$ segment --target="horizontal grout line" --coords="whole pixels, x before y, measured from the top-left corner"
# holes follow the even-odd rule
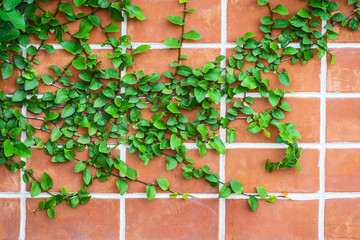
[[[191,49],[196,48],[218,48],[220,52],[221,47],[226,47],[224,48],[229,49],[236,47],[236,43],[183,43],[182,48],[187,48]],[[328,47],[331,48],[360,48],[360,43],[328,43]],[[133,42],[132,44],[135,48],[141,45],[149,45],[154,49],[171,49],[162,43],[137,42]],[[108,44],[103,45],[99,44],[90,44],[91,49],[112,49],[112,46]],[[56,49],[63,49],[63,47],[59,44],[48,44],[51,45]],[[300,48],[300,44],[298,43],[292,43],[288,45],[295,48]],[[29,44],[29,46],[34,46],[39,48],[40,44]],[[316,49],[316,46],[311,47]]]
[[[319,92],[297,92],[295,93],[287,93],[286,92],[285,97],[290,97],[307,98],[311,97],[318,98],[322,97],[323,95],[327,98],[360,98],[360,92],[353,93],[339,92],[334,92],[322,94]],[[261,98],[261,96],[257,93],[252,92],[248,92],[247,91],[246,96],[256,98]],[[243,94],[236,94],[232,97],[237,98],[241,98],[245,95]],[[40,98],[45,94],[36,94],[36,96]],[[13,97],[13,94],[6,94],[6,97]],[[28,94],[27,98],[30,99],[30,98],[35,95],[29,94]]]
[[[91,193],[92,198],[97,199],[133,199],[131,198],[145,199],[147,198],[146,193],[127,193],[122,196],[117,193]],[[326,199],[347,198],[360,198],[360,192],[325,192],[324,195]],[[319,192],[315,193],[289,193],[288,198],[295,200],[311,200],[320,199],[321,197]],[[205,199],[219,198],[217,193],[188,193],[196,198]],[[20,198],[24,195],[20,192],[0,192],[0,198]],[[50,196],[46,193],[42,193],[34,198],[31,197],[29,192],[25,192],[25,196],[27,199],[46,198]],[[242,195],[238,195],[233,193],[226,199],[246,199],[249,197]],[[157,193],[155,198],[162,199],[171,199],[167,193]],[[270,195],[274,195],[278,197],[283,196],[283,193],[267,193]],[[255,197],[256,193],[247,193],[247,194]],[[176,198],[183,199],[180,195]],[[51,193],[57,194],[57,192],[53,192]],[[283,200],[282,198],[278,200]]]

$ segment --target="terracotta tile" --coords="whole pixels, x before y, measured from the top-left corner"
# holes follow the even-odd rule
[[[285,149],[227,149],[225,160],[225,164],[226,182],[233,180],[238,180],[244,185],[244,192],[256,192],[255,186],[263,186],[270,192],[282,192],[286,190],[288,192],[317,192],[319,189],[319,169],[318,167],[319,151],[314,149],[303,149],[299,160],[301,168],[301,172],[295,168],[278,170],[273,172],[264,169],[267,157],[268,159],[273,162],[282,160],[286,155]]]
[[[360,172],[360,149],[326,149],[325,171],[325,175],[326,181],[325,180],[326,191],[331,192],[359,192],[360,188],[359,184],[360,178],[359,172]]]
[[[119,27],[120,31],[115,33],[108,33],[108,36],[118,38],[121,36],[121,22],[115,21],[111,19],[109,11],[106,8],[97,12],[96,14],[101,20],[101,26],[104,27],[111,23],[115,23]],[[58,12],[55,18],[63,24],[67,23],[65,24],[68,28],[68,33],[75,34],[79,29],[80,24],[83,19],[78,20],[74,22],[68,23],[69,21],[65,16],[64,12]],[[107,39],[101,28],[94,26],[90,33],[90,38],[87,42],[94,44],[99,44],[102,42],[107,41]],[[91,9],[85,6],[77,7],[74,5],[73,1],[69,0],[63,0],[62,3],[69,3],[72,7],[75,14],[83,13],[87,15],[91,13]],[[52,12],[50,13],[55,13],[58,3],[57,1],[51,1],[46,3],[39,2],[39,4],[44,10]],[[49,38],[44,42],[48,44],[53,43],[59,43],[55,39],[56,33],[52,34],[48,34]],[[42,41],[33,34],[30,38],[31,43],[39,43]],[[76,40],[66,33],[63,33],[63,41],[70,40]],[[40,15],[44,12],[37,10],[35,15]]]
[[[237,38],[243,35],[248,32],[252,32],[256,34],[255,39],[260,40],[264,37],[264,33],[259,29],[261,26],[260,19],[264,16],[269,15],[269,11],[267,6],[258,6],[257,1],[249,0],[229,0],[227,8],[227,36],[228,42],[235,42]],[[272,8],[276,7],[278,3],[286,6],[289,12],[289,15],[284,16],[276,14],[273,16],[276,18],[280,18],[288,20],[302,8],[306,8],[306,2],[299,0],[294,0],[286,1],[276,0],[270,2]],[[275,37],[279,34],[274,34]]]
[[[159,73],[163,74],[164,72],[169,71],[173,72],[176,70],[169,65],[172,61],[177,60],[178,51],[173,49],[151,49],[147,51],[137,55],[135,55],[135,67],[136,71],[144,70],[145,74]],[[187,65],[193,68],[201,68],[205,63],[215,61],[216,57],[220,54],[220,49],[205,48],[194,49],[190,49],[184,48],[182,50],[182,54],[188,54],[189,59],[185,60],[181,60],[181,64]],[[168,81],[168,79],[162,76],[160,82]],[[129,67],[127,70],[129,72],[133,72],[133,69]]]
[[[0,239],[14,239],[14,240],[19,238],[20,228],[20,199],[16,199],[8,198],[9,199],[2,198],[4,199],[0,199]]]
[[[40,149],[32,149],[33,154],[32,158],[29,158],[27,162],[27,169],[34,168],[34,177],[40,181],[42,176],[43,172],[47,172],[51,177],[55,186],[49,191],[59,192],[63,186],[70,192],[79,191],[83,182],[83,173],[75,173],[74,168],[77,162],[76,160],[63,162],[64,163],[55,163],[51,162],[51,155],[44,154],[44,150]],[[116,177],[111,177],[105,182],[100,182],[94,179],[93,185],[87,188],[88,192],[99,193],[118,193],[118,190],[116,186]],[[89,159],[87,152],[87,150],[81,152],[77,152],[76,156],[81,159],[85,160],[85,161]],[[93,177],[97,173],[95,168],[90,166],[89,168]],[[120,154],[118,149],[113,150],[113,156]],[[31,183],[27,187],[27,191],[30,191]],[[118,174],[118,170],[114,171],[114,173]]]
[[[291,105],[292,111],[290,112],[285,112],[285,118],[280,121],[283,122],[291,122],[298,126],[296,129],[300,132],[302,139],[298,139],[299,142],[318,142],[320,133],[320,102],[318,98],[301,98],[289,97],[284,100]],[[229,127],[234,128],[237,132],[235,142],[275,142],[275,138],[278,134],[278,130],[272,125],[268,129],[271,134],[271,138],[267,138],[263,132],[255,134],[250,133],[246,130],[249,124],[246,123],[246,119],[238,119],[230,123]],[[254,98],[254,104],[250,105],[255,111],[260,112],[264,110],[269,110],[271,106],[267,99]],[[229,108],[234,105],[230,103],[227,107]],[[239,114],[240,117],[244,115]],[[234,99],[234,103],[237,99]]]
[[[329,240],[342,239],[357,239],[360,235],[360,202],[358,198],[354,198],[350,199],[327,199],[325,202],[325,238]]]
[[[294,65],[290,59],[281,63],[279,70],[281,72],[285,71],[285,67],[287,69],[290,81],[289,86],[285,86],[279,82],[277,75],[271,72],[267,73],[261,72],[263,79],[267,78],[270,80],[269,84],[271,89],[275,89],[280,88],[283,90],[301,92],[320,92],[320,79],[321,59],[314,57],[305,66],[300,62]],[[227,49],[227,58],[231,58],[236,51],[233,49]],[[245,62],[244,70],[255,65]],[[269,63],[263,63],[268,64]],[[238,73],[235,74],[238,75]]]
[[[146,16],[146,20],[142,21],[135,19],[128,19],[127,33],[132,37],[132,42],[162,42],[170,37],[181,38],[181,27],[168,22],[167,17],[173,15],[177,15],[182,17],[182,13],[183,5],[178,3],[178,1],[164,0],[133,0],[131,3],[142,8],[143,11]],[[195,13],[187,14],[185,21],[185,32],[192,30],[197,31],[203,39],[195,41],[188,40],[184,42],[200,43],[221,42],[221,0],[199,0],[197,1],[190,1],[186,4],[188,9],[194,8],[196,9]]]
[[[360,92],[360,84],[358,80],[360,76],[360,67],[358,63],[360,59],[360,50],[351,48],[342,48],[338,49],[330,49],[335,55],[336,61],[334,65],[330,66],[331,56],[328,56],[327,79],[327,91],[332,92]]]
[[[344,27],[341,26],[341,24],[336,25],[333,30],[337,32],[339,35],[336,39],[332,40],[333,39],[329,39],[329,42],[338,42],[342,43],[351,42],[351,43],[356,42],[360,42],[360,32],[357,30],[354,31],[349,29],[348,26]],[[352,12],[353,8],[354,5],[350,6],[348,5],[348,1],[334,0],[338,5],[340,9],[335,12],[340,12],[347,16]]]
[[[46,214],[46,212],[39,212],[31,213],[32,210],[37,209],[39,201],[45,199],[27,199],[26,214],[26,239],[32,240],[39,239],[99,239],[119,239],[120,226],[119,219],[120,209],[120,204],[119,200],[113,199],[92,199],[84,205],[78,205],[74,210],[65,202],[55,207],[56,215],[56,219],[50,219]]]
[[[242,239],[300,239],[318,239],[318,200],[297,201],[283,200],[278,200],[274,203],[269,203],[262,200],[259,202],[259,206],[256,212],[253,212],[248,205],[247,200],[239,199],[230,199],[226,201],[226,234],[225,239],[229,240]]]
[[[355,142],[360,141],[360,127],[358,123],[360,118],[360,113],[357,106],[360,102],[360,99],[356,98],[349,98],[343,99],[338,98],[334,99],[327,99],[326,108],[326,142],[339,142],[343,141],[348,142]]]
[[[219,203],[218,199],[190,199],[186,200],[178,199],[154,199],[149,202],[145,199],[126,199],[126,239],[136,240],[139,239],[155,240],[160,239],[192,239],[203,240],[218,239],[218,235]]]
[[[20,191],[20,170],[19,170],[15,173],[11,173],[11,171],[7,169],[4,165],[0,165],[0,188],[0,192],[16,192]]]
[[[17,68],[18,67],[14,66],[14,71],[11,77],[8,78],[4,80],[2,77],[2,74],[0,74],[0,90],[7,94],[13,94],[19,87],[16,82],[16,79],[20,76],[22,75],[22,70]],[[7,52],[10,56],[9,60],[11,61],[15,61],[13,59],[13,52],[7,51]],[[21,53],[17,53],[15,54],[22,55],[22,53]],[[1,61],[0,65],[2,65],[3,62]]]
[[[213,187],[203,179],[198,179],[194,177],[191,179],[185,179],[182,174],[183,170],[182,171],[183,164],[179,164],[174,170],[166,171],[166,156],[157,157],[149,161],[148,165],[144,165],[142,160],[138,156],[137,152],[131,154],[127,152],[127,165],[136,169],[138,174],[138,179],[151,183],[156,183],[156,178],[167,178],[170,182],[170,187],[173,191],[193,193],[204,193],[202,192],[211,193],[218,192],[218,187]],[[207,154],[202,158],[197,149],[195,150],[189,150],[186,156],[192,158],[195,162],[194,166],[198,169],[205,164],[209,166],[212,172],[217,173],[219,172],[219,154],[214,150],[209,150]],[[145,185],[139,183],[129,182],[129,192],[145,192]],[[174,155],[174,153],[169,151],[168,154]]]
[[[39,65],[34,65],[34,69],[37,71],[39,76],[47,74],[52,75],[55,79],[59,78],[56,75],[54,70],[48,67],[54,65],[58,66],[63,70],[65,66],[71,62],[74,57],[75,56],[65,50],[61,49],[57,49],[55,53],[50,54],[44,50],[40,50],[36,58],[42,63]],[[114,68],[113,64],[112,64],[111,60],[106,57],[106,53],[112,53],[112,49],[93,49],[92,54],[98,55],[98,61],[102,61],[98,65],[101,69]],[[41,80],[38,87],[40,93],[44,93],[48,91],[56,92],[58,88],[44,84],[42,80]],[[72,83],[79,81],[83,81],[77,76],[82,72],[78,70],[71,66],[68,69],[74,73],[72,77],[64,75],[69,78]],[[109,80],[102,79],[102,81],[106,87],[106,84],[112,80]],[[60,82],[55,84],[59,86],[63,86]],[[48,61],[50,57],[51,61]]]

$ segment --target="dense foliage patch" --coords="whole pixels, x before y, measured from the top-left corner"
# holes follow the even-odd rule
[[[290,104],[285,101],[286,91],[271,88],[269,79],[264,77],[265,73],[272,73],[280,83],[286,86],[290,85],[288,70],[280,68],[281,62],[290,61],[294,64],[305,64],[317,55],[320,59],[327,54],[332,54],[332,65],[336,59],[327,46],[327,38],[336,39],[337,33],[331,29],[339,24],[352,30],[358,29],[360,3],[355,0],[347,1],[355,8],[348,15],[338,12],[337,3],[326,0],[307,0],[307,6],[285,20],[289,12],[285,6],[272,4],[270,0],[258,0],[259,7],[269,8],[269,14],[260,19],[263,37],[260,41],[254,33],[249,32],[237,39],[233,56],[229,58],[221,55],[212,61],[196,68],[186,65],[187,55],[182,53],[184,39],[195,41],[201,39],[200,34],[193,30],[185,32],[186,15],[195,14],[195,9],[187,9],[187,0],[178,0],[183,7],[183,16],[169,15],[168,20],[179,28],[179,37],[174,36],[164,40],[164,44],[178,53],[178,57],[171,62],[172,71],[148,74],[136,68],[135,61],[137,55],[152,48],[148,45],[133,46],[130,35],[121,35],[117,22],[124,22],[124,17],[147,21],[140,7],[131,4],[130,0],[117,1],[99,0],[59,0],[55,9],[47,10],[45,5],[33,0],[2,0],[0,4],[0,53],[2,84],[6,84],[15,71],[23,71],[16,81],[18,88],[11,96],[0,91],[0,163],[6,166],[11,172],[22,171],[22,179],[27,184],[31,184],[30,196],[35,197],[44,191],[50,195],[46,201],[40,201],[38,210],[46,209],[49,217],[54,218],[56,205],[64,201],[73,207],[88,202],[91,196],[87,189],[95,181],[105,182],[111,177],[117,178],[116,184],[121,195],[126,193],[129,181],[134,181],[144,185],[148,200],[153,199],[158,191],[169,192],[171,197],[180,197],[187,199],[191,195],[174,190],[167,179],[160,178],[148,183],[138,178],[136,170],[130,167],[118,156],[112,158],[111,149],[121,145],[126,146],[130,154],[137,154],[146,166],[155,157],[166,155],[166,170],[182,168],[184,179],[198,178],[206,181],[214,187],[221,185],[219,197],[224,199],[234,193],[248,197],[249,206],[254,212],[258,206],[258,198],[273,202],[278,198],[269,194],[264,187],[256,186],[257,194],[243,194],[243,186],[239,180],[221,181],[218,173],[214,172],[206,164],[198,168],[194,167],[195,160],[187,156],[187,143],[195,144],[201,156],[206,156],[208,149],[214,149],[222,155],[226,152],[225,140],[229,144],[235,141],[237,131],[229,126],[230,122],[240,119],[248,124],[247,131],[254,134],[264,134],[270,138],[269,127],[274,126],[278,131],[276,141],[287,145],[285,158],[274,161],[264,161],[264,168],[269,171],[296,167],[300,170],[299,158],[301,151],[296,139],[302,138],[294,124],[285,121],[285,112],[291,111]],[[43,149],[45,153],[52,156],[51,161],[59,164],[69,161],[76,161],[74,172],[83,175],[83,183],[78,192],[69,192],[63,187],[60,193],[50,192],[54,184],[48,173],[44,172],[40,180],[34,177],[34,170],[26,168],[25,159],[31,157],[33,148]],[[50,65],[54,74],[39,74],[33,67],[42,63],[36,58],[40,51],[57,52],[48,40],[55,39],[62,48],[74,56],[66,66]],[[88,41],[94,28],[100,28],[106,39],[101,45],[112,48],[107,56],[114,66],[107,68],[102,68]],[[266,98],[272,107],[257,113],[252,107],[255,99],[246,94],[255,92],[262,98]],[[114,22],[105,25],[97,14],[105,10]],[[218,106],[222,101],[231,106],[223,116],[219,113]],[[39,95],[39,86],[45,85],[54,89]],[[196,119],[189,120],[185,114],[189,111],[198,113]],[[77,32],[70,32],[68,25],[79,22]],[[48,140],[37,137],[37,132],[45,132],[49,134]],[[87,159],[78,158],[76,152],[87,151]],[[227,139],[222,139],[217,132],[227,129]],[[29,120],[42,122],[39,126],[33,126]],[[321,30],[322,21],[326,21],[325,30]],[[151,118],[146,118],[144,112],[151,113]],[[96,169],[96,174],[91,173],[90,169]],[[72,65],[77,72],[69,70]],[[132,71],[125,73],[126,67]]]

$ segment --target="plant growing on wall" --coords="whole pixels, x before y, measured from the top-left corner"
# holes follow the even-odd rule
[[[138,178],[136,169],[129,167],[120,157],[111,155],[111,149],[120,145],[126,146],[131,154],[137,154],[145,166],[156,157],[166,155],[166,169],[183,168],[182,176],[187,179],[199,178],[220,189],[219,198],[227,198],[233,193],[246,196],[251,210],[256,211],[260,198],[273,203],[277,197],[269,194],[264,187],[258,186],[256,194],[245,194],[239,178],[223,183],[218,174],[205,164],[200,168],[194,167],[194,160],[187,156],[187,142],[195,143],[202,158],[210,148],[221,154],[225,154],[226,146],[217,131],[226,129],[228,143],[234,142],[237,131],[229,126],[230,122],[240,119],[248,124],[247,131],[254,134],[263,134],[270,138],[269,128],[273,125],[277,130],[276,142],[287,145],[285,158],[276,160],[269,159],[264,161],[264,168],[269,171],[296,167],[299,171],[301,150],[296,140],[302,137],[292,122],[286,122],[286,112],[291,111],[290,104],[286,102],[287,91],[271,88],[269,79],[264,77],[265,73],[272,73],[282,85],[290,86],[288,69],[280,70],[281,62],[290,61],[294,64],[305,64],[316,56],[320,58],[328,54],[332,55],[332,65],[336,59],[327,46],[327,38],[336,39],[337,33],[331,29],[339,24],[357,31],[360,5],[356,0],[347,1],[355,8],[347,16],[340,12],[333,14],[338,8],[337,3],[326,0],[308,0],[306,9],[300,9],[294,16],[283,18],[290,13],[283,4],[274,5],[268,0],[257,0],[259,7],[268,8],[269,14],[260,19],[263,38],[255,41],[255,33],[249,32],[237,39],[233,56],[229,58],[221,55],[204,65],[193,68],[186,65],[187,55],[182,53],[183,40],[197,41],[202,37],[194,30],[184,32],[188,14],[196,14],[195,9],[187,8],[187,0],[178,0],[183,7],[182,16],[172,15],[167,18],[171,23],[178,26],[179,35],[164,40],[164,45],[178,52],[177,58],[170,63],[172,71],[147,75],[135,65],[137,55],[152,48],[148,45],[133,46],[130,35],[121,35],[117,22],[124,21],[124,16],[146,22],[146,18],[140,7],[131,4],[130,0],[117,1],[99,0],[74,0],[73,4],[59,0],[55,12],[44,9],[33,0],[3,0],[0,4],[0,53],[2,84],[18,69],[23,73],[16,80],[18,88],[12,96],[0,91],[0,163],[12,172],[21,171],[23,181],[31,186],[30,194],[33,198],[43,192],[50,194],[47,200],[39,202],[38,210],[46,210],[49,217],[55,218],[55,206],[65,201],[73,208],[90,200],[91,196],[87,189],[95,181],[103,182],[114,177],[121,196],[126,193],[129,180],[144,185],[148,200],[154,199],[158,190],[168,192],[171,197],[191,198],[188,193],[176,191],[167,179],[159,177],[152,182],[146,182]],[[60,193],[50,192],[54,184],[50,175],[44,171],[41,178],[35,178],[33,172],[41,170],[28,168],[24,159],[31,157],[33,148],[43,149],[45,153],[52,156],[51,161],[58,164],[69,161],[76,161],[74,172],[83,175],[83,183],[78,192],[69,192],[63,187]],[[42,63],[37,58],[39,51],[56,52],[53,46],[47,43],[53,37],[65,50],[74,56],[66,66],[50,65],[54,75],[40,74],[33,67]],[[100,28],[106,39],[101,46],[110,46],[112,50],[106,55],[114,65],[110,68],[100,68],[98,56],[94,54],[88,41],[94,28]],[[258,113],[253,108],[254,98],[247,96],[248,92],[256,92],[273,106]],[[102,10],[108,12],[114,22],[105,25],[97,14]],[[222,101],[231,105],[224,116],[220,116],[217,106]],[[38,85],[52,86],[55,90],[39,94]],[[198,111],[196,120],[188,120],[185,111]],[[78,21],[79,26],[74,33],[69,30],[68,25]],[[48,140],[37,137],[36,132],[45,132],[49,134]],[[75,153],[87,151],[88,158],[82,160]],[[41,121],[41,126],[34,126],[29,123],[29,119]],[[144,111],[152,112],[151,119],[144,116]],[[321,21],[326,21],[325,31],[321,31]],[[38,40],[39,44],[31,44],[29,38]],[[65,16],[65,20],[58,20],[59,13]],[[71,72],[70,66],[74,67],[78,72]],[[297,48],[291,43],[299,43]],[[132,69],[125,74],[124,69]],[[96,174],[90,173],[95,168]]]

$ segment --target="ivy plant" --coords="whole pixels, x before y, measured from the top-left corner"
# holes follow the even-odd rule
[[[193,68],[186,64],[188,56],[182,53],[183,40],[195,42],[202,38],[196,30],[184,31],[188,14],[196,14],[195,9],[187,8],[187,0],[179,0],[179,4],[183,7],[181,16],[171,15],[166,19],[179,28],[179,35],[164,39],[164,45],[177,52],[177,58],[170,63],[171,71],[147,74],[136,68],[135,60],[138,55],[150,49],[149,45],[132,46],[131,36],[121,35],[117,22],[124,22],[124,16],[146,22],[146,17],[139,6],[132,5],[130,0],[74,0],[72,4],[59,0],[55,11],[44,8],[34,0],[2,0],[0,4],[0,68],[3,84],[18,71],[23,72],[16,80],[18,88],[11,96],[0,90],[0,163],[13,173],[21,170],[24,183],[31,184],[30,196],[35,197],[44,192],[50,196],[44,201],[40,201],[37,210],[46,210],[49,217],[55,218],[55,207],[64,201],[74,208],[89,201],[91,196],[87,189],[95,181],[103,182],[115,177],[119,194],[124,195],[128,188],[128,182],[133,181],[143,185],[148,200],[154,199],[158,191],[168,192],[172,198],[181,197],[186,199],[192,196],[185,192],[178,192],[167,179],[160,177],[148,182],[138,178],[136,169],[129,167],[119,155],[113,157],[110,150],[120,145],[127,146],[129,153],[134,154],[146,165],[156,157],[166,156],[163,166],[169,171],[180,168],[185,179],[195,178],[202,179],[214,187],[219,187],[219,198],[226,198],[233,194],[247,196],[250,208],[255,212],[261,199],[273,203],[277,198],[261,186],[257,186],[255,195],[244,193],[241,178],[225,182],[221,181],[219,175],[205,164],[198,168],[193,165],[197,160],[189,157],[186,142],[193,142],[203,158],[211,148],[222,154],[226,153],[226,146],[219,136],[218,129],[227,129],[227,143],[235,142],[237,131],[229,126],[232,121],[239,120],[246,122],[248,133],[270,136],[269,127],[277,128],[276,142],[287,145],[285,158],[276,160],[264,159],[264,168],[269,171],[276,171],[287,168],[300,168],[301,147],[297,145],[301,136],[294,124],[285,120],[286,113],[292,110],[286,99],[287,91],[271,88],[269,79],[264,77],[266,73],[274,74],[282,85],[287,86],[291,84],[287,69],[280,71],[282,62],[290,61],[294,64],[305,64],[316,56],[320,58],[328,54],[332,55],[331,65],[336,59],[327,46],[327,38],[334,39],[339,35],[333,29],[337,24],[354,31],[358,29],[360,3],[355,0],[347,1],[354,9],[346,15],[339,12],[336,2],[325,0],[308,0],[306,8],[299,9],[297,13],[284,19],[290,13],[284,5],[272,3],[268,0],[257,0],[259,8],[267,8],[270,12],[260,19],[262,35],[261,41],[251,31],[237,38],[233,56],[227,58],[221,55],[201,66]],[[36,178],[33,172],[41,169],[27,169],[24,159],[32,157],[32,149],[42,149],[57,164],[72,161],[76,162],[73,172],[83,177],[82,187],[76,192],[69,192],[63,187],[59,193],[51,191],[54,185],[51,175],[43,171],[40,178]],[[53,74],[39,74],[34,66],[42,64],[38,57],[39,52],[44,51],[50,54],[57,54],[49,38],[53,38],[73,58],[64,66],[53,64],[50,68]],[[100,61],[89,44],[94,28],[100,28],[106,39],[101,46],[110,46],[111,50],[106,56],[113,64],[108,68],[100,67]],[[248,92],[255,92],[268,101],[271,107],[260,112],[255,111],[252,107],[256,99],[248,96]],[[224,117],[220,116],[217,105],[223,100],[230,105]],[[113,21],[107,25],[99,16],[99,11],[107,11]],[[39,95],[39,85],[46,85],[55,89]],[[198,112],[195,120],[190,120],[185,116],[186,111]],[[50,135],[48,140],[37,137],[37,132],[44,132]],[[86,151],[89,157],[82,159],[75,153]],[[70,31],[68,25],[78,22],[78,29]],[[326,21],[325,32],[320,30],[322,20]],[[152,112],[151,118],[144,117],[144,111]],[[29,120],[40,121],[40,125],[33,126]],[[38,40],[38,45],[31,44],[29,38]],[[290,45],[295,42],[299,43],[299,49]],[[125,69],[132,69],[128,73],[122,74]],[[23,115],[22,108],[27,110],[28,114]],[[225,68],[221,63],[226,61]],[[66,18],[58,18],[60,14]]]

